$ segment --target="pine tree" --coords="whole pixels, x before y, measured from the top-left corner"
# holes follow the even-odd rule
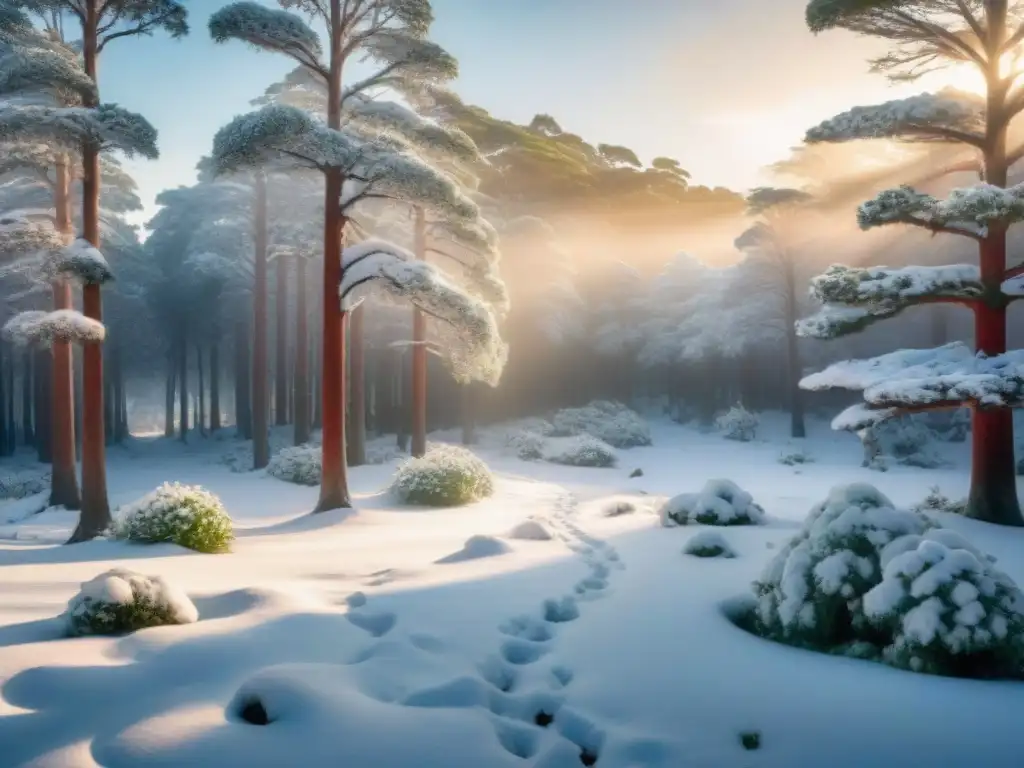
[[[966,514],[980,520],[1014,526],[1024,525],[1016,490],[1011,408],[1024,404],[1024,381],[1014,372],[1015,353],[1007,353],[1006,308],[1016,297],[1010,280],[1024,273],[1024,267],[1007,268],[1007,229],[1024,218],[1024,188],[1007,186],[1008,169],[1024,156],[1024,146],[1008,146],[1008,127],[1024,108],[1022,71],[1005,63],[1018,61],[1024,39],[1024,3],[1007,0],[956,3],[934,0],[895,3],[881,0],[814,0],[807,6],[807,21],[812,31],[840,28],[889,40],[894,49],[874,62],[875,68],[899,80],[911,80],[938,66],[965,63],[978,69],[985,78],[985,94],[981,97],[951,89],[851,110],[820,124],[806,133],[808,142],[838,142],[874,138],[952,143],[972,149],[983,183],[954,191],[944,200],[904,187],[884,192],[859,207],[858,220],[863,229],[899,223],[974,240],[978,244],[979,266],[853,269],[837,265],[813,282],[814,293],[827,305],[822,313],[801,325],[804,334],[825,338],[851,333],[912,306],[930,303],[953,303],[971,308],[975,321],[975,350],[957,344],[930,350],[903,350],[871,360],[842,363],[804,381],[805,388],[839,387],[864,391],[865,404],[849,410],[835,420],[833,427],[859,430],[905,413],[965,407],[972,408],[972,478]]]

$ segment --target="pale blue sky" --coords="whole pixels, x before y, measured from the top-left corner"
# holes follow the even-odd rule
[[[759,182],[758,168],[783,156],[808,125],[856,102],[891,97],[883,80],[867,74],[865,42],[843,32],[813,37],[803,24],[803,0],[434,0],[436,20],[433,37],[459,58],[462,73],[455,86],[464,99],[506,119],[524,123],[538,112],[549,112],[566,128],[590,141],[628,145],[646,161],[659,154],[677,157],[699,183],[743,189]],[[249,108],[247,102],[290,68],[288,60],[235,42],[215,46],[205,28],[209,14],[226,3],[222,0],[189,0],[192,34],[179,42],[162,37],[118,40],[104,53],[100,72],[103,98],[144,114],[160,131],[161,160],[132,164],[147,206],[160,189],[193,182],[195,161],[208,150],[216,128]]]

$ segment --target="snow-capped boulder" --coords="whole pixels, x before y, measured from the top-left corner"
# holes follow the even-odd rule
[[[113,527],[113,532],[116,538],[147,544],[162,543],[173,543],[199,552],[216,553],[227,551],[233,539],[233,529],[231,519],[217,496],[198,486],[190,486],[177,483],[165,483],[154,491],[120,510]]]
[[[409,459],[398,467],[390,488],[391,493],[402,503],[432,506],[456,506],[470,503],[492,495],[494,491],[493,477],[487,465],[471,451],[460,446],[444,444],[431,445],[423,457]]]
[[[765,516],[764,510],[754,502],[752,496],[730,480],[708,480],[701,492],[680,494],[671,498],[663,504],[659,512],[662,524],[667,527],[673,527],[679,525],[698,524],[718,526],[755,525],[762,523]]]
[[[160,576],[149,576],[118,568],[103,573],[82,584],[79,593],[70,600],[62,617],[68,636],[125,634],[149,627],[173,624],[186,624],[198,621],[198,611],[186,594],[171,585]]]

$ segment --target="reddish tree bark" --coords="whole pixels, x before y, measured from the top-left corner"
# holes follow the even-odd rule
[[[343,231],[347,222],[340,208],[344,177],[341,168],[329,168],[325,174],[325,211],[324,224],[322,364],[321,392],[322,404],[322,475],[319,500],[314,511],[318,512],[351,507],[345,459],[345,336],[346,314],[342,309],[339,294],[343,273],[342,263]],[[341,125],[341,96],[342,66],[345,54],[342,44],[344,22],[340,0],[330,0],[330,57],[327,88],[328,92],[327,125],[337,131]]]
[[[256,177],[254,222],[255,226],[254,240],[255,244],[254,265],[255,278],[253,310],[252,398],[252,421],[254,470],[266,467],[269,461],[268,388],[267,301],[267,182],[264,173],[258,173]]]
[[[350,313],[350,324],[348,336],[349,354],[349,413],[347,458],[349,466],[359,466],[366,463],[366,402],[365,383],[366,379],[365,362],[364,305],[360,305]]]
[[[294,445],[300,445],[309,441],[311,428],[309,368],[308,313],[306,290],[307,286],[307,260],[300,256],[297,261],[296,294],[296,331],[294,379],[295,383],[294,404]]]
[[[418,308],[414,308],[413,313],[412,382],[412,439],[411,452],[414,457],[421,457],[426,453],[427,431],[427,360],[426,337],[426,315]],[[425,216],[423,210],[417,206],[415,213],[414,254],[421,260],[426,258],[426,231]]]
[[[275,311],[276,315],[275,362],[275,424],[281,426],[288,423],[288,373],[287,356],[288,352],[287,339],[287,298],[288,266],[286,257],[279,255],[276,258],[276,294]]]

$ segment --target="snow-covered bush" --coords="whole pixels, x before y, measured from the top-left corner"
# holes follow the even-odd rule
[[[788,466],[792,466],[808,464],[814,462],[814,458],[803,449],[784,453],[778,459],[779,463]]]
[[[913,508],[920,512],[938,511],[958,514],[962,514],[966,507],[966,500],[954,501],[943,493],[938,486],[933,486],[926,497]]]
[[[727,439],[747,442],[754,439],[759,425],[759,419],[757,415],[747,410],[742,404],[738,404],[716,418],[714,427]]]
[[[189,486],[178,483],[164,483],[153,492],[122,509],[114,525],[114,535],[118,538],[141,543],[173,543],[199,552],[216,553],[227,551],[234,536],[231,520],[218,497],[198,486]]]
[[[321,478],[321,447],[307,443],[299,446],[289,446],[277,452],[269,461],[266,470],[269,475],[283,481],[301,485],[312,486],[319,485]]]
[[[587,434],[582,434],[573,437],[549,438],[545,440],[542,451],[544,460],[552,463],[571,466],[604,468],[613,467],[617,464],[618,457],[615,451],[611,446],[600,439]]]
[[[723,535],[718,531],[707,529],[699,532],[690,537],[683,549],[684,554],[705,558],[733,558],[737,555]]]
[[[708,480],[701,492],[681,494],[671,498],[665,502],[659,512],[662,525],[670,527],[692,524],[698,524],[719,526],[756,525],[764,521],[765,514],[763,509],[754,502],[751,495],[729,480]]]
[[[515,430],[506,434],[505,441],[506,446],[520,459],[529,461],[542,459],[546,442],[545,436],[537,432],[522,430]]]
[[[198,611],[188,596],[158,576],[149,576],[122,569],[111,569],[82,584],[79,593],[72,598],[61,617],[69,636],[126,634],[148,627],[164,625],[193,623],[198,620]]]
[[[0,474],[0,500],[20,499],[42,493],[50,487],[51,479],[50,472],[42,469],[29,468],[7,470]]]
[[[778,552],[753,586],[758,601],[751,619],[752,628],[761,635],[799,647],[881,661],[915,671],[980,677],[1024,674],[1024,598],[1019,589],[984,556],[954,532],[941,528],[917,510],[897,510],[885,496],[868,484],[834,487],[827,499],[812,509],[800,532]]]
[[[472,452],[460,446],[441,444],[431,446],[423,457],[410,459],[400,465],[393,479],[390,490],[393,495],[403,503],[433,506],[456,506],[470,503],[492,495],[494,490],[493,478],[487,465]]]
[[[954,541],[937,541],[924,536],[906,536],[883,550],[881,561],[883,570],[881,581],[864,595],[864,611],[868,620],[888,641],[882,650],[883,659],[894,666],[919,672],[970,677],[1024,677],[1024,593],[1004,574],[992,567],[983,555]]]
[[[623,404],[610,401],[594,401],[580,408],[569,408],[558,411],[552,419],[553,435],[563,437],[583,435],[590,435],[615,448],[626,448],[651,445],[652,441],[649,425],[643,417]]]

